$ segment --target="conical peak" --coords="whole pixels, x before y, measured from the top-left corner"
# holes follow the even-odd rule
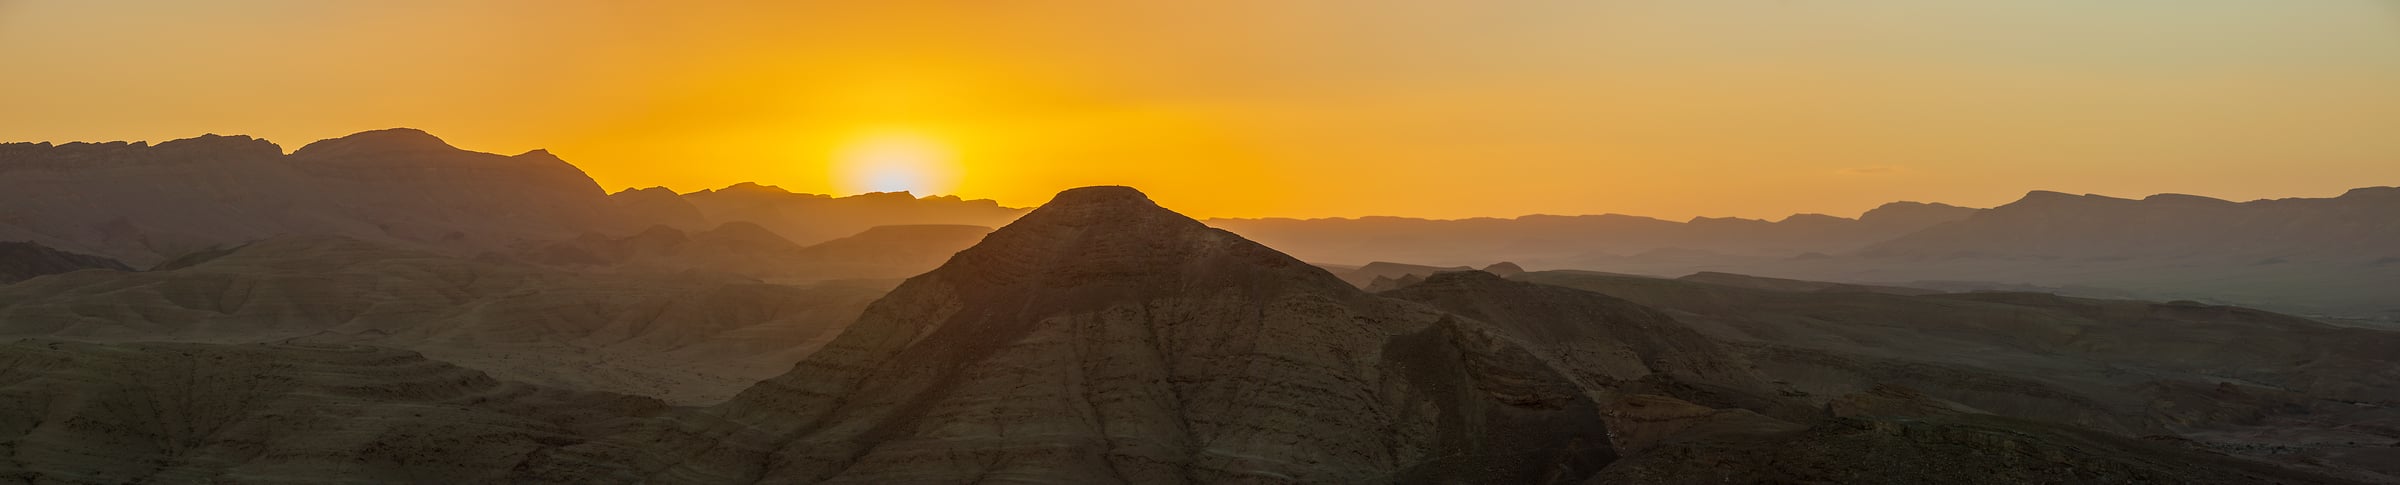
[[[1311,286],[1350,288],[1329,274],[1276,251],[1159,206],[1136,189],[1112,186],[1069,189],[1016,221],[989,234],[981,242],[961,252],[930,275],[977,287],[1030,289],[1033,281],[1050,288],[1090,285],[1137,287],[1164,292],[1178,289],[1254,284],[1264,281],[1304,280]]]
[[[1159,206],[1138,190],[1123,186],[1094,186],[1063,190],[1050,201],[1036,208],[1014,225],[1079,227],[1094,226],[1109,226],[1119,229],[1134,229],[1125,236],[1172,237],[1173,234],[1205,229],[1205,225],[1196,220]],[[1135,228],[1149,225],[1148,230]]]
[[[1116,205],[1121,204],[1133,204],[1147,206],[1156,206],[1145,194],[1134,188],[1125,186],[1090,186],[1065,190],[1056,195],[1046,206]]]

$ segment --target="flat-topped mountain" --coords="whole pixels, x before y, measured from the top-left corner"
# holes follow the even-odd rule
[[[589,231],[619,231],[621,222],[605,193],[579,170],[542,150],[510,157],[460,150],[418,130],[392,128],[312,143],[287,156],[273,143],[244,136],[204,136],[149,145],[137,143],[84,144],[13,143],[0,146],[0,207],[9,207],[13,217],[0,222],[0,239],[29,241],[65,250],[106,256],[144,267],[179,254],[290,234],[321,234],[449,248],[493,248],[521,239],[566,237]]]
[[[0,222],[0,242],[29,242],[64,251],[106,257],[144,268],[179,255],[228,247],[281,235],[333,235],[469,254],[502,250],[526,241],[558,241],[591,232],[621,238],[658,225],[696,232],[738,222],[755,224],[797,244],[814,244],[886,225],[939,224],[998,226],[1024,212],[985,200],[965,200],[952,196],[920,198],[900,193],[836,197],[794,193],[750,183],[684,194],[657,187],[607,194],[579,169],[543,149],[507,156],[459,149],[424,131],[395,127],[309,143],[287,155],[274,143],[245,136],[208,135],[159,143],[0,143],[0,206],[9,209]]]

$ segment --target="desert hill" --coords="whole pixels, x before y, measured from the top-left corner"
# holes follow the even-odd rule
[[[0,457],[0,478],[31,483],[318,483],[341,480],[387,482],[494,482],[532,452],[610,434],[635,419],[667,410],[657,400],[604,393],[566,391],[497,380],[485,374],[402,351],[362,346],[278,344],[221,345],[186,343],[97,344],[24,339],[0,345]]]
[[[1923,391],[1926,395],[2003,416],[2079,427],[2124,436],[2180,436],[2253,458],[2323,468],[2330,473],[2372,469],[2378,481],[2393,480],[2399,470],[2380,464],[2388,444],[2400,443],[2400,433],[2362,431],[2400,424],[2400,372],[2388,357],[2400,351],[2400,333],[2331,326],[2306,319],[2243,308],[2200,304],[2081,299],[2029,293],[1964,293],[1909,296],[1881,293],[1764,290],[1699,282],[1547,270],[1519,277],[1524,281],[1577,288],[1619,297],[1659,310],[1736,349],[1770,379],[1787,384],[1817,403],[1895,383]]]
[[[1805,402],[1774,398],[1784,391],[1764,377],[1746,357],[1655,309],[1606,295],[1557,286],[1508,281],[1485,271],[1438,272],[1415,284],[1377,294],[1384,297],[1422,303],[1450,313],[1483,322],[1521,342],[1527,342],[1536,353],[1577,380],[1582,387],[1602,393],[1605,401],[1637,394],[1665,395],[1722,408],[1746,408],[1784,418],[1807,419],[1813,412]]]
[[[435,358],[490,371],[503,378],[560,387],[616,391],[694,404],[716,402],[757,380],[775,375],[832,337],[884,289],[834,284],[791,286],[709,274],[584,274],[484,260],[472,260],[332,236],[282,236],[246,245],[175,269],[145,272],[91,271],[54,275],[0,288],[0,338],[38,337],[95,341],[176,341],[234,343],[285,341],[370,344],[415,350]]]
[[[603,444],[570,447],[529,469],[537,477],[602,475],[665,482],[946,482],[987,480],[1161,483],[1243,481],[1355,482],[1480,480],[1554,482],[1579,480],[1613,457],[1596,404],[1526,349],[1480,325],[1402,302],[1368,296],[1315,267],[1156,206],[1141,193],[1120,186],[1072,189],[961,253],[940,268],[910,280],[874,305],[838,339],[784,375],[762,383],[723,405]]]
[[[0,242],[0,286],[39,276],[62,273],[85,269],[99,269],[123,271],[131,271],[129,267],[112,259],[62,251],[32,243],[20,242]]]

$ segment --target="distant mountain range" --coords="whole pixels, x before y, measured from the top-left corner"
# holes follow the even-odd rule
[[[1683,223],[1616,215],[1501,219],[1428,220],[1399,218],[1214,220],[1210,222],[1321,263],[1368,264],[1345,272],[1363,287],[1378,277],[1395,281],[1428,275],[1437,267],[1475,266],[1505,259],[1536,269],[1579,269],[1666,276],[1713,272],[1953,290],[2037,290],[2085,296],[2200,300],[2340,318],[2400,321],[2400,188],[2370,186],[2330,198],[2296,198],[2235,202],[2173,193],[2135,199],[2036,191],[2017,201],[1987,210],[1914,203],[1891,203],[1855,219],[1802,215],[1775,222],[1702,218]]]
[[[988,201],[889,193],[842,197],[789,193],[773,187],[749,184],[679,195],[663,189],[628,190],[611,196],[577,168],[541,149],[510,156],[460,150],[418,129],[387,129],[313,142],[287,155],[277,144],[249,137],[208,135],[150,145],[142,142],[0,144],[0,239],[33,243],[58,250],[107,257],[141,268],[183,255],[288,234],[334,235],[472,254],[594,233],[622,238],[658,224],[695,232],[730,222],[752,222],[800,245],[822,242],[889,224],[1002,225],[1022,212]]]
[[[2203,259],[2235,259],[2257,264],[2314,261],[2400,266],[2400,187],[2357,188],[2334,198],[2293,198],[2236,202],[2179,194],[2160,194],[2137,200],[2036,191],[2013,203],[1974,213],[1955,223],[1937,225],[1862,249],[1861,256],[1930,259],[1977,257],[2052,260]]]
[[[1237,232],[1311,261],[1350,264],[1384,261],[1447,265],[1475,265],[1497,260],[1521,261],[1549,268],[1627,256],[1678,252],[1751,256],[1847,252],[1944,223],[1965,219],[1978,210],[1936,203],[1896,202],[1873,209],[1855,219],[1816,214],[1797,214],[1778,221],[1731,218],[1696,218],[1683,222],[1616,214],[1574,216],[1532,215],[1508,219],[1486,218],[1443,220],[1391,217],[1300,219],[1209,219],[1208,224]]]
[[[1390,217],[1315,219],[1216,219],[1205,221],[1314,263],[1354,265],[1385,261],[1450,268],[1511,261],[1533,269],[1578,269],[1671,276],[1707,271],[1861,284],[1953,289],[2044,289],[2089,296],[2131,296],[2244,304],[2331,317],[2400,320],[2400,202],[2400,188],[2370,186],[2331,198],[2236,202],[2170,193],[2136,200],[2041,191],[1988,210],[1910,201],[1887,204],[1853,218],[1801,213],[1777,221],[1702,217],[1680,222],[1615,214],[1436,220]],[[607,194],[575,167],[541,150],[510,156],[459,150],[422,131],[393,128],[315,142],[286,155],[273,143],[244,136],[209,136],[158,143],[0,143],[0,231],[0,241],[31,242],[56,251],[111,259],[135,268],[285,234],[333,235],[470,256],[495,253],[542,260],[537,252],[642,236],[660,227],[693,236],[737,224],[803,247],[867,233],[876,226],[1002,226],[1026,212],[989,201],[880,192],[847,197],[797,193],[753,182],[680,194],[657,186]],[[927,236],[948,240],[928,247],[958,248],[974,239],[951,230]],[[700,264],[694,257],[657,258],[642,263]],[[596,258],[609,250],[593,246],[578,250]],[[922,253],[909,267],[931,267]],[[1383,275],[1397,283],[1407,271]]]

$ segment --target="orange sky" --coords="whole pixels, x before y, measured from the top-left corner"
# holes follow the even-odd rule
[[[698,6],[648,2],[425,1],[417,2],[0,0],[0,141],[167,140],[208,132],[262,135],[291,149],[315,139],[396,125],[426,129],[466,149],[510,153],[547,147],[610,187],[664,185],[685,191],[755,180],[799,191],[845,193],[889,185],[1032,205],[1066,186],[1131,184],[1193,216],[1510,216],[1530,213],[1774,217],[1799,211],[1850,215],[1891,199],[1993,206],[2033,188],[2130,196],[2173,191],[2237,199],[2332,195],[2352,186],[2400,185],[2400,7],[2386,0],[2025,0],[1998,2],[1717,0],[1068,2],[1025,1],[759,2]]]

